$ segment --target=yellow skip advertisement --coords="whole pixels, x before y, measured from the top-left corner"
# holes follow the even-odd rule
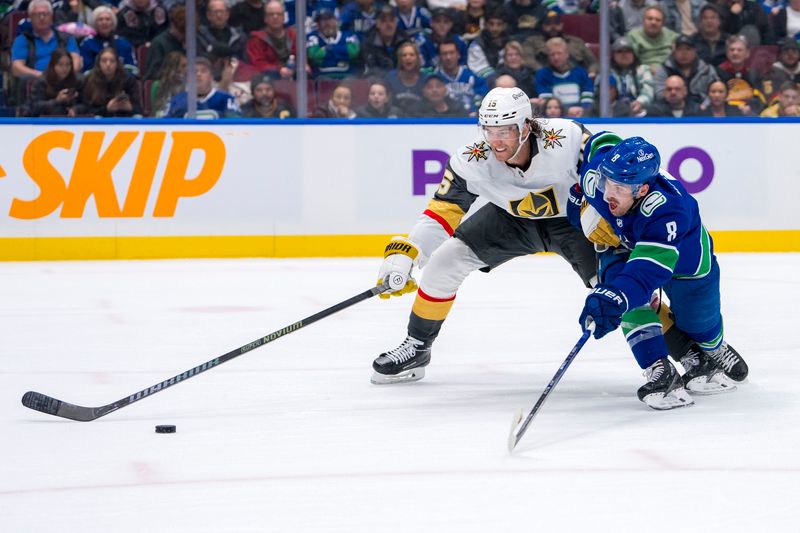
[[[386,237],[407,232],[439,184],[448,155],[476,141],[479,132],[474,125],[453,123],[399,124],[333,123],[257,123],[242,121],[163,123],[156,121],[54,121],[50,123],[0,123],[0,260],[214,257],[316,257],[380,255]],[[655,123],[637,122],[587,125],[592,131],[613,130],[624,136],[641,134],[659,146],[663,160],[697,199],[718,251],[800,251],[800,213],[793,204],[800,193],[800,166],[793,163],[800,123]]]

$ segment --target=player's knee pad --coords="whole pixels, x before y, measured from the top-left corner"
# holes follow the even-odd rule
[[[424,269],[419,288],[426,294],[436,298],[447,298],[455,295],[463,280],[473,271],[486,266],[464,242],[457,238],[451,238],[446,241],[433,253]]]

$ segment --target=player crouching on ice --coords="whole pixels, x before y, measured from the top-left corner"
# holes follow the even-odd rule
[[[660,168],[660,156],[656,147],[639,137],[622,139],[606,131],[591,138],[585,147],[580,186],[570,191],[570,220],[583,226],[585,233],[601,224],[619,238],[620,245],[600,253],[599,282],[587,297],[579,321],[583,329],[591,319],[595,324],[594,336],[598,339],[620,326],[637,361],[645,373],[648,382],[638,389],[638,398],[651,408],[662,410],[691,405],[693,401],[686,391],[699,394],[714,394],[731,390],[748,376],[748,367],[741,357],[724,342],[719,289],[720,271],[713,249],[713,241],[701,221],[697,202],[680,183]],[[659,287],[663,289],[669,299],[676,325],[694,340],[700,350],[691,350],[679,360],[686,371],[682,378],[667,356],[668,352],[658,317],[650,303]],[[582,205],[582,210],[576,214],[576,206]]]
[[[495,88],[484,97],[479,112],[480,136],[457,150],[447,164],[440,186],[406,238],[396,237],[386,247],[377,283],[388,281],[396,296],[418,289],[411,275],[414,266],[423,269],[423,276],[412,307],[405,340],[397,347],[381,354],[374,360],[372,382],[376,384],[402,383],[422,379],[431,358],[431,348],[452,306],[461,283],[474,270],[488,271],[513,258],[540,252],[554,252],[566,260],[587,288],[596,276],[596,256],[592,243],[566,219],[569,188],[577,184],[583,142],[589,135],[579,123],[563,119],[541,120],[534,118],[528,96],[518,88]],[[467,218],[463,217],[478,196],[488,201]]]

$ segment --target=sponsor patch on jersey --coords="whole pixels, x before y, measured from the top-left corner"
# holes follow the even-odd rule
[[[484,141],[474,143],[471,147],[467,147],[467,151],[463,152],[463,155],[469,155],[467,162],[470,162],[474,160],[479,161],[482,159],[488,160],[488,156],[486,154],[489,150]]]
[[[651,216],[656,209],[660,206],[664,204],[667,200],[662,193],[656,191],[649,194],[642,202],[640,210],[643,215],[647,217]]]
[[[562,147],[561,139],[565,139],[567,137],[565,135],[561,135],[563,129],[555,130],[555,127],[549,130],[545,129],[543,130],[544,138],[544,149],[559,147]]]

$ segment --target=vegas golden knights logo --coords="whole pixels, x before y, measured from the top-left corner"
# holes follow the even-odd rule
[[[551,187],[542,191],[534,192],[530,193],[519,200],[510,201],[510,207],[512,212],[515,216],[527,218],[536,218],[551,217],[559,214],[559,210],[554,188],[555,187]]]

